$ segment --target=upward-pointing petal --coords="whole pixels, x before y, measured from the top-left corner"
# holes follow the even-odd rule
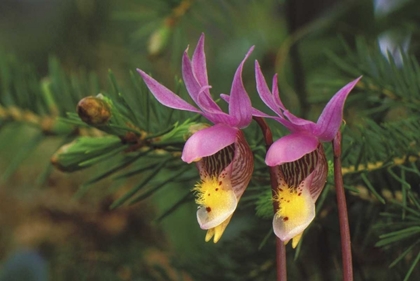
[[[208,81],[206,65],[206,58],[204,50],[204,41],[205,37],[203,33],[198,42],[192,58],[192,65],[193,71],[198,81],[201,85],[202,86],[208,85]]]
[[[202,112],[182,99],[174,93],[159,83],[144,72],[143,70],[137,69],[138,72],[142,77],[145,83],[151,92],[159,102],[166,106],[171,108],[189,111],[198,113]]]
[[[287,110],[286,109],[282,102],[280,98],[278,86],[278,78],[276,73],[273,77],[272,86],[272,94],[277,105],[277,106],[283,110]]]
[[[271,116],[257,109],[253,108],[251,108],[251,112],[252,116],[267,118],[272,118],[274,119],[278,117]],[[228,103],[230,102],[230,96],[225,94],[220,94],[220,97],[225,101]]]
[[[254,46],[249,49],[249,50],[245,57],[240,64],[235,73],[230,93],[229,114],[236,119],[237,125],[239,128],[246,127],[250,123],[252,119],[251,108],[252,108],[250,99],[244,87],[242,79],[242,74],[243,66],[246,60],[254,49]]]
[[[214,102],[210,95],[208,88],[204,90],[203,94],[204,94],[200,101],[198,101],[198,96],[200,95],[202,88],[210,85],[200,85],[199,81],[197,80],[195,71],[192,65],[187,53],[188,48],[183,54],[182,63],[182,73],[185,85],[189,94],[195,103],[204,111],[221,111],[220,107]]]
[[[282,113],[280,111],[279,107],[269,89],[263,75],[259,64],[258,61],[255,61],[255,68],[256,82],[257,92],[259,93],[260,97],[265,104],[274,112],[278,115],[282,117]],[[273,88],[274,90],[274,86],[273,84]]]
[[[360,77],[347,84],[334,95],[325,107],[318,120],[316,126],[314,133],[321,141],[330,141],[334,138],[338,131],[340,127],[342,121],[343,109],[345,101],[347,97],[350,92],[362,77]]]

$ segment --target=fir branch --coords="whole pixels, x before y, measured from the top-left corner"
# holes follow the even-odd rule
[[[377,247],[382,247],[387,250],[394,249],[406,249],[389,265],[392,267],[404,260],[405,261],[410,264],[407,272],[406,272],[404,280],[408,280],[415,266],[419,262],[418,256],[412,259],[419,250],[419,239],[420,229],[419,225],[420,221],[420,208],[418,196],[410,190],[407,191],[409,199],[405,202],[399,202],[394,200],[390,207],[390,213],[386,212],[381,214],[383,219],[375,224],[375,228],[380,230],[384,233],[379,236],[380,240],[376,244]],[[399,210],[398,208],[402,208],[402,217],[391,211]],[[408,215],[404,215],[406,211]]]
[[[149,9],[155,6],[155,10],[159,11],[155,18],[147,22],[147,24],[141,24],[142,27],[140,28],[132,34],[133,41],[133,45],[136,45],[140,42],[147,42],[147,52],[152,57],[160,56],[171,44],[170,43],[173,36],[179,28],[179,23],[185,16],[190,9],[194,2],[194,0],[181,0],[175,5],[169,2],[158,3],[155,1],[151,2],[147,7]],[[143,22],[148,16],[143,12],[122,11],[114,12],[113,18],[117,20],[130,20]],[[147,9],[141,9],[142,11]]]
[[[420,67],[416,58],[401,52],[402,60],[401,65],[397,65],[394,58],[390,53],[384,55],[377,44],[370,46],[365,40],[359,39],[356,42],[356,51],[351,50],[347,44],[343,42],[346,52],[346,56],[339,56],[331,52],[326,53],[332,62],[333,61],[337,68],[341,70],[346,76],[358,76],[362,74],[364,78],[362,82],[359,86],[363,91],[364,95],[357,98],[364,101],[362,105],[366,108],[375,108],[374,112],[378,112],[385,113],[394,107],[401,106],[407,109],[409,113],[418,114],[418,110],[420,103],[420,98],[419,94],[420,86],[420,81],[418,78],[420,74]],[[366,96],[366,92],[373,93]]]
[[[66,135],[75,132],[75,128],[67,123],[63,122],[55,116],[46,115],[42,116],[35,113],[29,110],[20,108],[15,106],[3,107],[0,103],[0,121],[7,122],[17,122],[38,128],[41,131],[46,135]]]
[[[109,94],[100,94],[94,97],[83,97],[93,89],[100,91],[94,76],[78,76],[65,74],[57,59],[51,58],[49,62],[49,73],[47,79],[38,79],[30,67],[19,73],[18,61],[5,59],[0,55],[0,84],[2,91],[0,98],[0,121],[2,125],[10,123],[21,125],[28,125],[39,130],[38,136],[30,140],[26,146],[16,155],[3,175],[3,179],[10,176],[33,149],[48,136],[61,136],[72,142],[63,145],[52,157],[50,162],[62,171],[73,172],[92,166],[105,166],[97,164],[119,160],[119,164],[110,169],[108,167],[100,168],[97,174],[82,184],[78,196],[86,193],[91,185],[131,166],[137,167],[129,172],[122,173],[114,179],[124,179],[147,171],[151,168],[160,171],[163,165],[150,165],[150,158],[144,156],[150,153],[155,161],[162,155],[168,159],[177,159],[192,125],[196,124],[194,120],[187,120],[182,123],[177,123],[183,115],[179,114],[171,115],[164,123],[160,122],[165,114],[154,99],[149,99],[145,88],[138,75],[131,75],[132,84],[125,88],[120,85],[111,70],[108,77],[110,89]],[[114,207],[130,199],[135,191],[114,202]],[[157,171],[149,175],[146,183],[157,176]],[[134,95],[144,97],[133,99]],[[77,105],[77,113],[73,112]],[[153,131],[145,130],[153,127]],[[142,198],[149,197],[143,194]]]
[[[360,125],[355,128],[346,130],[346,134],[344,140],[345,151],[343,153],[343,161],[344,163],[343,174],[348,174],[365,171],[372,171],[377,169],[403,165],[404,164],[417,161],[420,156],[420,144],[416,140],[420,131],[420,118],[413,117],[408,119],[386,122],[379,125],[371,119],[365,119],[363,125]]]

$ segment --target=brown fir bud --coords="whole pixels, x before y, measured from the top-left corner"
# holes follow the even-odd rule
[[[77,108],[77,112],[80,118],[86,123],[92,125],[102,125],[106,123],[111,117],[111,110],[109,106],[103,98],[101,94],[100,94],[95,97],[92,96],[86,97],[79,101]]]

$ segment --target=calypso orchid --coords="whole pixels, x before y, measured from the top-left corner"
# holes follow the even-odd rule
[[[328,166],[321,142],[329,142],[333,140],[337,133],[342,122],[343,108],[347,96],[360,79],[360,77],[346,85],[335,94],[322,111],[317,123],[297,117],[288,111],[284,106],[280,98],[277,83],[277,75],[273,76],[272,92],[269,90],[257,60],[255,66],[257,90],[262,100],[277,116],[273,117],[253,109],[254,116],[273,118],[287,128],[292,133],[279,139],[273,143],[267,152],[265,161],[267,165],[275,168],[278,187],[274,199],[277,209],[273,219],[273,228],[277,237],[286,243],[292,238],[292,247],[295,248],[300,240],[303,232],[315,217],[315,203],[325,184],[328,170]]]
[[[253,169],[253,156],[250,148],[246,141],[241,129],[249,125],[252,120],[251,103],[242,81],[242,71],[244,63],[254,48],[252,46],[238,67],[234,76],[230,93],[229,114],[223,112],[210,95],[207,73],[204,46],[204,34],[199,40],[191,60],[187,55],[188,47],[184,54],[182,60],[182,74],[187,91],[198,108],[188,103],[139,69],[138,71],[151,92],[159,102],[168,107],[176,109],[189,111],[201,114],[215,125],[195,132],[186,142],[182,153],[182,160],[188,163],[195,162],[199,171],[201,181],[193,189],[196,193],[196,202],[199,206],[197,213],[197,219],[201,228],[207,230],[205,240],[209,241],[213,236],[215,243],[220,239],[230,220],[237,206],[238,202],[250,180]]]

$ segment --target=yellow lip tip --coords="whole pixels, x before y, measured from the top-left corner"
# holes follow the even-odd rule
[[[214,230],[213,228],[208,230],[207,231],[205,238],[205,242],[209,242],[214,235]]]
[[[300,241],[302,237],[302,234],[304,233],[301,233],[299,234],[294,237],[293,236],[292,243],[292,247],[294,250]]]
[[[218,241],[219,241],[221,237],[217,237],[217,239],[215,236],[213,241],[215,245]]]

